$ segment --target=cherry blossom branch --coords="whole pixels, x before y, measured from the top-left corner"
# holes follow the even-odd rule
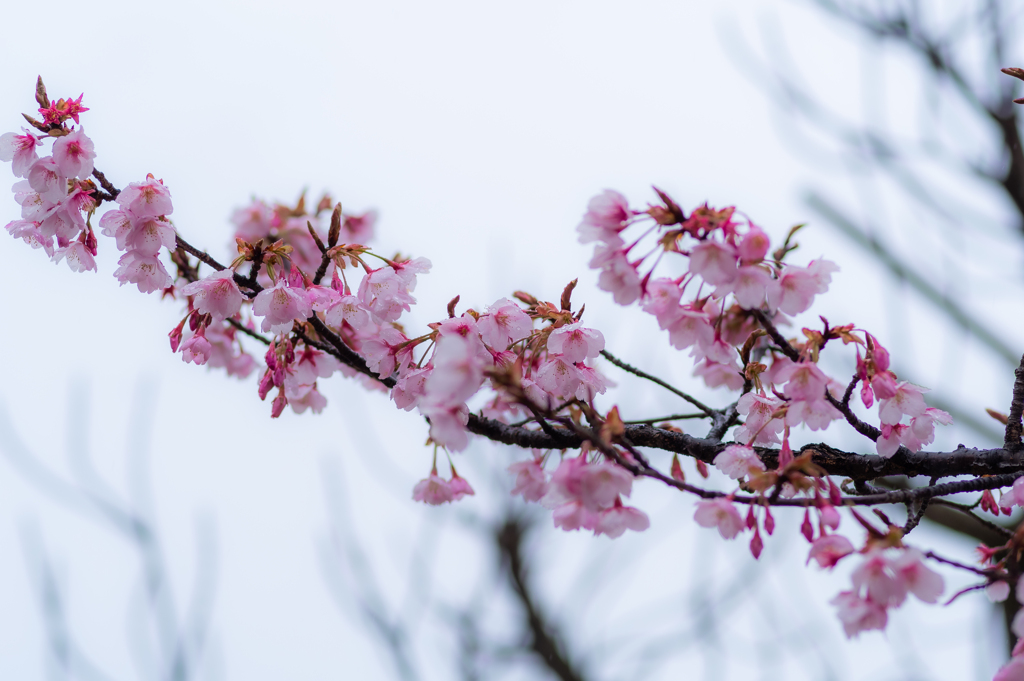
[[[1014,533],[1010,530],[996,523],[982,517],[973,512],[971,507],[944,499],[936,498],[931,500],[932,504],[941,505],[956,510],[964,515],[973,519],[980,524],[1004,537],[1008,539],[1013,537]]]
[[[687,414],[675,414],[662,417],[636,420],[630,420],[624,421],[625,424],[632,425],[653,425],[658,423],[667,422],[678,420],[682,420],[703,419],[708,417],[703,413],[689,413]]]
[[[1004,447],[1008,449],[1015,449],[1021,446],[1022,429],[1024,429],[1022,422],[1022,414],[1024,414],[1024,357],[1022,356],[1021,363],[1014,371],[1015,379],[1012,394],[1012,398],[1005,430]]]
[[[215,270],[220,272],[228,268],[221,264],[206,253],[196,248],[184,240],[180,235],[176,235],[176,243],[177,247],[192,255]],[[246,280],[238,275],[236,275],[236,283],[243,285],[247,285]]]
[[[989,578],[991,574],[991,570],[980,569],[975,567],[963,564],[940,556],[933,551],[927,551],[924,555],[929,558],[938,562],[965,570],[977,574],[986,578]]]
[[[759,309],[755,309],[750,312],[775,343],[779,350],[783,352],[788,358],[795,362],[800,362],[800,357],[799,352],[785,339],[765,313]]]
[[[669,384],[661,379],[645,372],[619,359],[606,350],[601,350],[600,354],[616,366],[628,372],[652,382],[666,389],[680,397],[705,413],[706,417],[713,418],[722,412],[711,408],[701,402],[695,398]]]
[[[511,586],[525,612],[527,626],[531,636],[530,647],[562,681],[582,681],[584,677],[568,657],[565,645],[533,599],[528,583],[524,562],[521,551],[526,527],[515,518],[509,518],[496,533],[495,537],[501,556],[503,565],[507,571]]]

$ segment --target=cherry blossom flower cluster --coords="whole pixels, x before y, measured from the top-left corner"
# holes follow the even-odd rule
[[[704,204],[686,216],[675,202],[659,190],[662,203],[641,211],[632,209],[623,195],[609,189],[591,200],[578,231],[581,243],[598,242],[590,266],[601,271],[598,284],[623,306],[640,301],[641,309],[655,317],[674,348],[688,350],[696,366],[694,372],[709,386],[743,391],[737,407],[747,420],[735,433],[737,440],[750,444],[779,444],[778,435],[784,426],[805,425],[812,430],[821,430],[843,417],[835,403],[842,398],[845,386],[824,373],[817,364],[821,352],[831,339],[857,345],[857,372],[864,407],[871,408],[877,396],[881,429],[875,445],[879,456],[891,457],[902,444],[915,453],[934,440],[934,423],[951,424],[949,414],[926,405],[922,396],[926,389],[898,380],[889,367],[889,354],[870,333],[857,334],[853,325],[802,330],[805,341],[790,343],[798,354],[792,357],[779,350],[777,339],[764,335],[764,319],[775,327],[792,325],[791,318],[809,310],[816,296],[826,292],[838,265],[821,258],[801,267],[783,261],[795,246],[790,242],[798,227],[791,230],[783,244],[771,254],[771,242],[766,232],[750,221],[737,220],[735,208],[714,209]],[[675,278],[653,276],[666,255],[686,258],[686,273]],[[645,230],[628,242],[624,235],[639,226]],[[652,234],[656,245],[648,246]]]
[[[45,122],[25,116],[37,132],[23,128],[21,133],[11,132],[0,135],[0,160],[11,163],[14,176],[22,179],[13,186],[14,198],[21,207],[21,219],[9,223],[4,227],[11,235],[24,241],[34,248],[41,248],[55,263],[65,260],[72,271],[79,272],[96,269],[97,242],[88,220],[98,205],[94,197],[96,186],[90,179],[93,170],[94,144],[81,127],[68,126],[69,119],[80,124],[80,113],[89,110],[81,105],[82,98],[50,102],[42,88],[37,91],[38,110]],[[53,141],[48,155],[40,156],[38,151],[44,140]]]
[[[544,469],[544,456],[535,451],[535,459],[512,464],[508,470],[516,477],[512,495],[521,495],[525,501],[537,502],[553,510],[554,525],[566,531],[585,529],[614,538],[621,536],[626,530],[645,531],[650,525],[649,517],[641,510],[622,504],[622,496],[630,497],[634,477],[630,472],[611,461],[589,459],[586,451],[577,457],[564,458],[549,476]]]
[[[486,306],[459,309],[458,296],[417,333],[409,319],[418,280],[433,268],[425,257],[383,256],[366,244],[373,238],[377,213],[348,214],[328,195],[308,207],[304,194],[293,207],[256,200],[234,212],[234,257],[226,266],[184,241],[168,217],[174,212],[169,189],[152,175],[119,191],[93,165],[93,145],[80,126],[81,98],[50,102],[40,81],[36,94],[42,121],[27,117],[34,130],[0,135],[0,159],[11,162],[22,218],[7,225],[8,232],[78,271],[97,270],[92,218],[103,203],[112,204],[98,225],[122,253],[114,276],[123,284],[180,301],[184,314],[168,335],[170,347],[185,362],[220,369],[240,379],[257,374],[256,395],[270,402],[270,414],[321,412],[327,404],[319,383],[339,373],[387,393],[398,409],[417,412],[426,420],[434,456],[429,475],[414,486],[412,499],[435,507],[475,494],[470,482],[458,474],[449,454],[466,450],[473,432],[531,449],[531,458],[511,464],[512,494],[551,510],[554,527],[616,537],[650,528],[647,513],[628,504],[635,483],[647,477],[698,496],[693,521],[729,540],[749,536],[749,551],[758,559],[777,526],[772,507],[792,506],[810,550],[806,561],[830,570],[848,556],[860,555],[850,588],[832,599],[847,636],[886,627],[890,611],[912,596],[934,604],[944,590],[943,578],[924,564],[927,555],[901,542],[921,517],[901,528],[880,514],[888,526],[880,530],[851,509],[850,487],[838,485],[810,446],[794,451],[791,434],[800,427],[819,432],[841,419],[872,440],[882,466],[933,443],[936,424],[950,424],[950,415],[925,403],[926,389],[898,379],[878,338],[853,324],[804,327],[795,339],[783,336],[829,287],[838,267],[824,258],[792,265],[794,228],[774,251],[768,233],[732,208],[697,207],[688,214],[659,189],[659,203],[634,210],[620,193],[608,190],[593,198],[577,230],[581,242],[597,244],[590,266],[599,271],[598,283],[619,305],[636,305],[655,318],[672,348],[688,351],[696,375],[706,386],[734,391],[733,404],[716,411],[674,388],[712,423],[705,438],[690,438],[685,447],[650,446],[673,452],[668,475],[661,473],[631,436],[683,437],[673,418],[623,422],[617,406],[597,408],[610,383],[594,363],[601,354],[626,370],[652,379],[609,355],[602,332],[586,324],[571,298],[577,281],[569,282],[556,304],[519,290]],[[984,587],[992,598],[1007,598],[1010,584],[1023,571],[1002,547],[983,554]],[[853,348],[854,377],[845,385],[823,372],[818,361],[833,340]],[[997,501],[989,484],[978,502],[982,512],[1007,514],[1024,503],[1024,477],[1015,478]],[[687,481],[678,454],[690,455],[700,477],[724,476],[723,490],[700,488]],[[839,532],[844,508],[868,533],[861,547]],[[996,680],[1024,679],[1024,652],[1018,650]],[[850,405],[856,386],[864,410],[877,409],[878,427],[861,420]],[[438,450],[447,454],[451,474],[446,480],[437,471]],[[53,139],[51,155],[39,157],[37,148]],[[1014,628],[1024,636],[1024,617]]]

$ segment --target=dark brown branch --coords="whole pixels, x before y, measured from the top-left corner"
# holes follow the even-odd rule
[[[1014,536],[1012,531],[996,523],[982,517],[973,512],[971,508],[965,505],[943,499],[933,499],[932,503],[956,510],[963,515],[972,519],[998,536],[1008,540]],[[997,541],[990,538],[977,537],[981,540],[991,545],[997,545]],[[933,514],[933,510],[930,508],[927,514],[930,519]]]
[[[606,350],[602,350],[601,354],[614,365],[628,372],[652,382],[672,392],[703,412],[710,418],[714,418],[719,412],[711,408],[684,392],[672,386],[663,380],[634,367],[616,357]]]
[[[509,517],[495,533],[495,537],[502,561],[513,590],[523,608],[530,637],[529,646],[562,681],[583,681],[584,675],[569,658],[565,645],[538,606],[530,589],[522,552],[525,530],[524,525],[515,518]]]
[[[1005,430],[1004,443],[1004,449],[1016,449],[1021,446],[1022,428],[1022,413],[1024,413],[1024,357],[1022,357],[1021,363],[1014,372],[1015,378],[1012,394],[1012,398]]]
[[[784,338],[772,322],[762,310],[751,310],[753,315],[761,325],[782,352],[790,359],[795,362],[800,362],[800,357],[798,351]]]
[[[991,475],[1024,470],[1024,454],[1000,448],[984,450],[963,447],[951,452],[912,452],[902,449],[889,459],[874,455],[866,455],[840,450],[823,443],[805,444],[796,454],[812,450],[812,462],[826,470],[828,474],[866,480],[895,475],[915,476],[920,475],[945,477],[967,475]],[[667,430],[648,425],[627,425],[625,435],[634,446],[654,448],[687,456],[709,463],[729,444]],[[474,414],[469,415],[468,430],[494,441],[526,448],[550,449],[579,448],[584,441],[579,435],[568,431],[554,438],[541,431],[509,425]],[[769,469],[777,467],[779,450],[755,446],[756,452]]]

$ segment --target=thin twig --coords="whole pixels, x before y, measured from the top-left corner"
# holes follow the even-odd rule
[[[1014,371],[1015,379],[1012,392],[1012,398],[1005,430],[1004,447],[1008,449],[1020,448],[1022,433],[1022,413],[1024,413],[1024,357],[1022,357],[1020,365]]]
[[[622,369],[637,376],[650,381],[666,389],[680,397],[702,411],[707,417],[714,418],[719,412],[709,407],[693,397],[669,384],[661,379],[634,367],[619,359],[606,350],[602,350],[601,354],[613,364]]]

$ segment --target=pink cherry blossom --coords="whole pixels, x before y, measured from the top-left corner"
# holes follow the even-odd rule
[[[597,247],[589,264],[591,268],[601,270],[598,280],[598,286],[601,290],[611,293],[615,303],[621,305],[629,305],[636,301],[641,295],[641,282],[635,266],[628,261],[626,252],[619,248],[610,245]]]
[[[1015,506],[1020,506],[1024,507],[1024,476],[1016,478],[1010,490],[1002,492],[1000,498],[999,507],[1008,513]]]
[[[11,132],[0,135],[0,161],[12,162],[12,172],[17,177],[25,177],[32,165],[38,158],[35,147],[41,145],[41,141],[23,127],[23,135]]]
[[[944,590],[944,581],[941,575],[927,567],[924,563],[924,554],[919,550],[912,548],[905,548],[891,564],[895,574],[912,594],[924,603],[936,603]]]
[[[443,406],[431,404],[420,404],[419,411],[430,420],[430,426],[429,435],[432,440],[452,451],[462,451],[469,445],[468,431],[465,429],[468,422],[468,409],[465,404],[454,406]]]
[[[628,202],[624,196],[613,190],[607,190],[596,196],[590,200],[587,211],[577,228],[580,243],[587,243],[598,241],[618,246],[622,244],[619,234],[626,226],[631,214]]]
[[[877,630],[883,630],[887,623],[887,615],[885,607],[868,599],[861,598],[855,591],[845,591],[837,595],[831,602],[838,610],[837,614],[845,633],[848,638],[856,638],[862,631]]]
[[[27,177],[30,187],[45,200],[56,203],[65,198],[68,193],[67,177],[61,172],[52,157],[46,156],[36,161],[28,171]]]
[[[382,325],[374,336],[363,341],[360,348],[360,352],[367,362],[370,369],[383,378],[390,376],[396,369],[398,365],[398,354],[401,347],[410,347],[405,343],[408,339],[397,329],[389,325]]]
[[[325,321],[330,327],[339,328],[346,322],[354,329],[358,331],[366,329],[371,322],[369,311],[365,308],[357,297],[350,295],[341,297],[326,310]]]
[[[767,234],[758,227],[752,225],[750,230],[744,236],[739,243],[737,248],[739,256],[744,264],[752,264],[757,263],[764,259],[770,247],[770,240]]]
[[[600,512],[594,527],[594,535],[604,534],[613,539],[622,535],[627,529],[639,532],[644,531],[650,527],[650,520],[645,513],[636,508],[622,505],[621,500],[617,499],[612,507]]]
[[[1010,591],[1010,586],[1005,580],[998,580],[989,583],[984,589],[986,596],[990,602],[997,603],[1003,602],[1009,597]]]
[[[295,321],[302,321],[310,317],[312,313],[310,302],[301,289],[290,287],[285,279],[281,278],[274,287],[265,289],[259,293],[253,301],[252,310],[253,314],[264,317],[261,324],[262,331],[278,334],[290,330]]]
[[[413,500],[436,506],[453,501],[455,497],[452,489],[450,483],[437,475],[437,471],[435,467],[431,472],[428,478],[422,480],[415,485],[413,491]]]
[[[576,365],[576,370],[580,383],[574,395],[582,401],[589,402],[593,401],[596,395],[605,393],[609,384],[608,380],[596,369],[581,363]]]
[[[1001,667],[993,678],[993,681],[1024,681],[1024,656],[1014,656]]]
[[[717,527],[723,539],[733,539],[744,529],[745,525],[743,518],[730,500],[724,497],[698,501],[694,518],[698,525],[707,528]]]
[[[731,283],[738,276],[737,263],[738,255],[735,248],[729,245],[706,239],[691,250],[689,262],[689,272],[700,275],[707,283],[713,286],[718,286]]]
[[[450,406],[460,404],[476,393],[484,379],[483,371],[484,364],[474,345],[480,343],[479,338],[467,338],[456,334],[438,337],[437,343],[432,362],[433,370],[426,382],[425,389],[426,399],[436,405]]]
[[[402,313],[411,309],[411,305],[416,303],[415,298],[409,294],[409,286],[392,267],[383,267],[364,276],[359,287],[358,296],[360,300],[376,321],[380,323],[398,320]]]
[[[815,560],[821,568],[832,568],[844,557],[853,553],[854,548],[850,540],[841,535],[833,534],[831,535],[823,535],[814,541],[810,550],[807,561]]]
[[[53,256],[53,250],[52,237],[48,237],[43,235],[39,228],[40,223],[27,220],[16,220],[7,224],[5,228],[13,237],[22,239],[26,243],[34,249],[42,247],[48,256]]]
[[[96,263],[92,253],[89,250],[84,242],[77,240],[68,245],[57,250],[51,258],[55,263],[59,263],[65,258],[70,269],[74,272],[97,271]]]
[[[508,467],[508,472],[516,476],[516,482],[511,492],[512,496],[521,495],[525,501],[538,501],[548,493],[548,484],[546,476],[538,458],[527,461],[516,462]]]
[[[346,215],[341,224],[341,242],[348,244],[364,244],[373,240],[373,228],[377,223],[377,211],[371,210],[359,215]]]
[[[425,392],[425,385],[432,371],[430,367],[409,369],[399,377],[391,392],[391,397],[397,407],[407,411],[416,407]]]
[[[481,316],[477,322],[477,327],[485,343],[492,348],[498,350],[503,350],[507,348],[510,342],[516,342],[529,335],[533,327],[532,320],[519,306],[509,299],[503,298],[488,307],[486,315]]]
[[[645,288],[642,309],[646,312],[655,316],[661,329],[666,329],[679,318],[680,302],[682,291],[676,281],[666,278],[658,278],[648,282]]]
[[[553,330],[548,339],[547,348],[550,353],[561,354],[565,361],[573,364],[598,356],[605,345],[603,334],[597,330],[583,327],[580,321]]]
[[[184,363],[193,362],[197,365],[201,365],[206,364],[212,353],[212,348],[211,344],[205,337],[204,329],[201,326],[194,335],[184,341],[179,347]]]
[[[729,283],[721,287],[723,293],[733,292],[738,304],[745,309],[759,309],[764,303],[767,296],[771,295],[778,284],[763,267],[751,265],[740,267],[737,271],[735,278]]]
[[[783,405],[783,401],[777,398],[753,392],[748,392],[741,396],[737,403],[737,411],[746,417],[744,424],[735,429],[735,439],[739,442],[749,444],[779,444],[779,434],[784,427],[783,419],[773,417],[774,412]]]
[[[285,387],[285,394],[289,404],[295,414],[302,414],[308,409],[315,414],[321,413],[327,404],[326,398],[318,391],[315,383],[311,384],[286,382]]]
[[[78,177],[86,180],[93,172],[93,160],[96,156],[93,143],[84,133],[84,128],[80,128],[58,139],[54,143],[52,149],[53,158],[63,174],[69,178]]]
[[[578,501],[570,501],[553,508],[553,515],[554,526],[567,531],[582,529],[592,530],[596,528],[599,518],[598,512],[588,509]]]
[[[274,214],[273,210],[262,201],[255,200],[248,206],[235,210],[231,217],[231,222],[236,226],[235,236],[253,244],[260,239],[270,235]]]
[[[142,255],[134,251],[128,251],[118,261],[119,266],[114,275],[122,285],[126,283],[135,283],[141,292],[148,293],[164,289],[171,285],[172,279],[157,256]]]
[[[452,478],[449,483],[449,486],[452,492],[453,500],[458,500],[466,496],[470,496],[475,495],[475,492],[468,481],[458,475],[453,468],[452,473]]]
[[[160,251],[162,246],[173,252],[176,246],[176,236],[173,226],[166,220],[162,218],[153,218],[151,219],[138,219],[132,220],[132,225],[130,230],[125,236],[124,244],[127,249],[136,251],[143,255],[156,256]]]
[[[580,375],[575,366],[560,355],[549,355],[548,359],[540,366],[536,376],[536,383],[545,391],[560,398],[567,399],[574,396],[581,384]]]
[[[223,319],[235,316],[240,310],[244,297],[234,280],[234,270],[227,269],[215,272],[200,280],[188,284],[181,289],[183,295],[194,297],[194,304],[200,313],[209,314],[216,319]]]
[[[169,215],[173,212],[173,207],[170,192],[162,182],[149,175],[145,181],[131,183],[121,191],[117,198],[117,203],[125,210],[129,210],[136,218],[141,219]]]
[[[568,496],[570,488],[575,490],[575,496],[588,508],[594,511],[611,507],[620,495],[630,496],[633,478],[631,473],[617,464],[610,461],[588,464],[574,470],[578,478],[569,485],[556,473],[552,478],[552,484],[558,486]]]
[[[123,210],[113,210],[104,213],[99,222],[99,226],[103,235],[115,238],[118,250],[126,250],[127,246],[127,238],[133,227],[135,218],[130,212]]]
[[[410,260],[402,260],[391,265],[398,277],[409,291],[416,291],[416,277],[422,274],[426,274],[433,266],[430,261],[425,258],[414,258]]]
[[[707,360],[697,365],[693,374],[702,378],[708,387],[714,388],[724,386],[732,390],[739,390],[743,385],[744,379],[736,362],[723,364]]]
[[[908,591],[908,586],[904,579],[896,573],[893,561],[882,550],[873,550],[864,555],[864,561],[851,573],[853,584],[858,593],[865,591],[869,600],[884,606],[891,607],[898,606],[904,602]]]
[[[205,336],[211,344],[212,352],[207,364],[210,368],[224,368],[229,376],[244,378],[248,377],[256,367],[253,357],[241,349],[235,339],[236,329],[224,322],[215,322],[205,328]]]
[[[732,479],[739,480],[756,471],[765,471],[766,467],[752,448],[742,445],[729,445],[713,459],[713,465],[723,473]]]
[[[806,311],[811,305],[818,290],[818,282],[812,274],[805,268],[790,265],[785,267],[782,274],[778,280],[778,286],[768,291],[767,302],[772,309],[776,309],[790,315],[795,315]]]
[[[696,309],[689,305],[684,305],[678,309],[678,318],[668,327],[670,344],[674,347],[681,350],[692,346],[696,344],[703,347],[709,345],[714,342],[714,329],[710,322],[710,316],[707,312]]]
[[[903,381],[896,386],[896,392],[893,397],[881,400],[879,404],[879,416],[882,424],[898,424],[904,414],[913,417],[922,416],[928,408],[922,395],[929,390]]]

